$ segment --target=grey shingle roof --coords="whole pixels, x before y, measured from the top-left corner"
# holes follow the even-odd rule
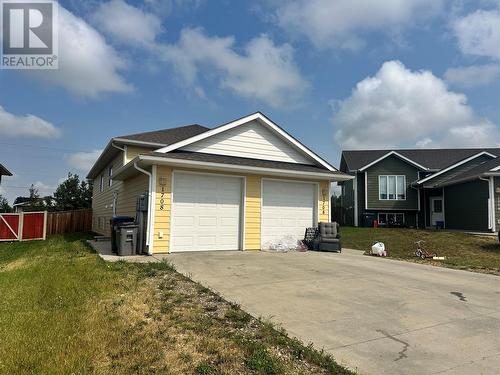
[[[467,149],[398,149],[376,150],[350,150],[342,152],[342,157],[347,167],[341,166],[344,172],[357,170],[390,152],[394,151],[406,157],[419,164],[432,170],[440,170],[478,153],[485,151],[500,157],[500,148],[471,148]]]
[[[500,162],[499,157],[483,163],[452,178],[444,182],[445,185],[452,184],[458,182],[472,179],[477,178],[495,168],[500,166]]]
[[[323,167],[310,165],[291,163],[276,161],[265,160],[228,156],[193,152],[174,151],[167,153],[152,152],[145,155],[167,158],[179,159],[195,161],[227,164],[256,167],[276,169],[292,170],[299,171],[321,173],[330,174],[334,173]],[[339,174],[339,172],[335,172],[335,174]]]
[[[196,124],[174,128],[127,135],[114,138],[116,139],[120,139],[152,143],[164,145],[169,145],[192,137],[210,130],[209,128]]]
[[[1,164],[0,165],[0,176],[3,175],[8,176],[12,176],[12,173],[6,168]]]

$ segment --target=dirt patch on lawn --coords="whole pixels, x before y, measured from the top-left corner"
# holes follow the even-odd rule
[[[0,272],[8,272],[18,270],[27,267],[28,261],[24,258],[20,258],[13,261],[3,265],[0,264]]]

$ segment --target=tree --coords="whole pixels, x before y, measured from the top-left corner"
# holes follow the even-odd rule
[[[55,203],[55,209],[59,211],[80,209],[85,208],[90,208],[92,204],[92,186],[84,180],[80,181],[79,176],[75,174],[69,173],[67,179],[58,186],[53,196]]]
[[[6,198],[1,195],[0,196],[0,213],[8,213],[12,212],[12,209],[8,202]]]

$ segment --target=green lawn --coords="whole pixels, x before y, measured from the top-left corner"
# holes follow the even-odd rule
[[[479,272],[485,272],[500,275],[500,244],[497,237],[478,236],[457,232],[449,232],[445,231],[386,228],[367,228],[341,227],[341,234],[344,247],[361,250],[369,250],[374,241],[383,241],[391,258],[407,260],[423,263],[446,266],[446,267],[469,270]],[[416,258],[414,254],[416,248],[415,241],[424,240],[426,248],[446,257],[445,261],[421,260]]]
[[[176,272],[167,263],[147,264],[106,263],[90,250],[83,240],[89,236],[75,235],[71,236],[54,236],[43,242],[29,242],[0,245],[0,374],[11,374],[248,374],[351,374],[348,370],[338,366],[330,356],[287,336],[284,331],[275,329],[271,324],[254,318],[210,291]]]

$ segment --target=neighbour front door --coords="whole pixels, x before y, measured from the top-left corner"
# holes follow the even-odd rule
[[[440,222],[444,222],[443,201],[443,197],[431,197],[430,199],[431,211],[431,226],[435,226],[437,222],[442,221]]]

